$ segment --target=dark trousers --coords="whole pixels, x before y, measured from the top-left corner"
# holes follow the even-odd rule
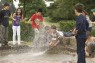
[[[85,46],[86,38],[76,38],[77,44],[77,52],[78,58],[77,63],[86,63],[85,58]]]
[[[6,27],[2,25],[0,25],[0,41],[2,46],[8,45],[8,27]]]

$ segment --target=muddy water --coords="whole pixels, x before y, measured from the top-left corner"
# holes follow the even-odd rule
[[[44,52],[34,53],[31,51],[24,53],[22,53],[18,54],[20,53],[16,54],[15,53],[13,54],[14,53],[3,56],[0,56],[0,63],[76,63],[76,60],[77,58],[75,53],[67,54],[62,53],[52,54]],[[87,63],[95,63],[95,58],[87,58]],[[7,50],[6,52],[8,52]]]
[[[0,58],[0,63],[2,62],[3,63],[39,63],[37,62],[42,63],[53,63],[51,62],[55,63],[60,62],[61,63],[65,61],[69,61],[73,59],[71,58],[75,58],[74,57],[70,55],[60,54],[48,54],[41,52],[43,53],[39,52],[41,53],[37,53],[27,52],[29,53],[17,54],[11,54],[7,56],[1,57]]]

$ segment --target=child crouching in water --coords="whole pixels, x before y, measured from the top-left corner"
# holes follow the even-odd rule
[[[89,56],[93,54],[94,51],[95,53],[95,37],[91,36],[91,32],[87,32],[87,37],[85,49],[86,56]]]
[[[62,37],[62,35],[60,35],[57,31],[56,26],[52,25],[51,28],[51,35],[50,33],[51,37],[51,41],[49,42],[49,46],[54,47],[58,45]]]

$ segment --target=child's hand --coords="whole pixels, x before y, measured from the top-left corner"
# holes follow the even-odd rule
[[[21,22],[25,22],[25,19],[22,19]]]
[[[56,44],[54,44],[54,47],[58,45]]]
[[[51,48],[53,46],[52,42],[50,42],[49,45]]]
[[[16,19],[12,19],[15,21],[16,21]]]
[[[30,23],[30,21],[26,22],[29,23]]]
[[[85,52],[86,56],[90,56],[88,52]]]
[[[35,28],[36,29],[34,29],[36,33],[39,33],[39,30]]]
[[[49,42],[49,46],[51,46],[51,42]]]

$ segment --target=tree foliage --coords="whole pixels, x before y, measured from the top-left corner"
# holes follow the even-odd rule
[[[26,14],[27,18],[28,17],[32,15],[32,14],[36,12],[37,9],[42,8],[43,12],[43,14],[44,14],[46,10],[46,6],[43,0],[25,0],[25,6],[26,10],[25,8]],[[23,5],[24,7],[24,0],[20,0],[22,6]]]
[[[50,8],[49,6],[49,15],[52,19],[57,20],[70,19],[74,19],[74,5],[77,3],[83,3],[85,7],[85,10],[90,13],[90,10],[94,8],[95,6],[95,0],[56,0],[56,2],[52,5],[51,6]]]

